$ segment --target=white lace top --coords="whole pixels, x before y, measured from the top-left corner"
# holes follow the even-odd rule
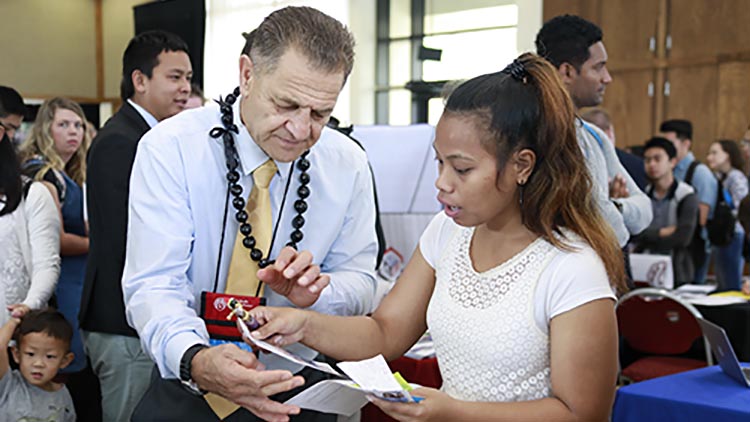
[[[9,315],[6,307],[11,304],[22,303],[33,309],[43,308],[53,293],[59,275],[60,267],[59,249],[60,245],[60,220],[57,208],[49,191],[40,183],[32,183],[27,195],[13,212],[0,217],[0,326],[8,321]],[[4,197],[0,196],[0,203],[4,202]]]
[[[472,401],[496,402],[527,401],[551,396],[548,324],[553,317],[590,301],[606,297],[614,298],[602,262],[586,245],[575,243],[581,249],[576,252],[561,251],[540,238],[505,263],[482,273],[475,272],[469,254],[469,248],[474,229],[458,226],[441,212],[428,226],[420,243],[420,250],[427,261],[436,271],[436,285],[427,310],[427,323],[434,342],[443,381],[443,391],[455,398]]]
[[[0,287],[2,290],[0,296],[0,309],[5,310],[8,304],[22,303],[25,298],[30,284],[30,275],[26,269],[24,259],[19,240],[12,222],[13,217],[12,214],[0,216]],[[8,319],[0,316],[0,323],[4,324]],[[1,313],[4,317],[5,312]]]

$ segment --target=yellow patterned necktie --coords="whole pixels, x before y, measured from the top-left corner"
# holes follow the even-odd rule
[[[256,241],[255,248],[259,249],[266,259],[270,254],[269,250],[272,234],[272,216],[269,187],[271,180],[276,173],[277,167],[273,160],[269,159],[253,171],[254,185],[250,194],[245,208],[249,216],[248,221],[252,228],[251,232]],[[225,294],[234,294],[248,296],[253,296],[259,291],[262,297],[262,284],[260,292],[257,288],[261,284],[256,276],[259,269],[258,263],[250,258],[250,250],[243,245],[244,235],[238,231],[234,245],[225,290]],[[222,420],[237,410],[240,406],[215,394],[208,393],[205,397],[207,402],[216,415]]]

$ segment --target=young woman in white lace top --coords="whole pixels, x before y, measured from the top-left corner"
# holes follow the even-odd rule
[[[443,381],[441,390],[418,388],[411,393],[425,399],[418,404],[374,401],[384,412],[399,420],[417,421],[506,420],[607,420],[614,396],[617,368],[617,338],[613,288],[623,288],[623,261],[616,239],[593,202],[590,181],[576,137],[573,105],[552,66],[536,55],[524,54],[501,72],[480,76],[458,86],[448,98],[443,116],[437,126],[434,147],[440,172],[436,184],[444,210],[428,226],[413,257],[396,285],[371,317],[335,317],[307,311],[276,308],[257,308],[250,312],[263,324],[253,335],[283,345],[299,341],[332,357],[344,360],[361,360],[381,353],[390,360],[406,352],[428,328],[432,334]],[[276,271],[272,266],[261,271]]]
[[[12,316],[18,318],[31,309],[45,308],[55,288],[60,270],[59,244],[60,234],[60,221],[53,197],[42,184],[22,179],[20,167],[11,141],[5,134],[4,128],[0,124],[0,325],[4,325]]]

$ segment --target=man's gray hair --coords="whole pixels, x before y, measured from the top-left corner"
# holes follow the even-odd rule
[[[344,72],[344,82],[352,70],[354,58],[354,39],[347,27],[335,19],[313,8],[307,7],[294,7],[290,6],[273,12],[250,34],[245,34],[247,42],[242,54],[249,54],[254,65],[258,67],[260,72],[268,72],[274,70],[280,58],[290,46],[295,48],[309,60],[310,64],[327,72]]]

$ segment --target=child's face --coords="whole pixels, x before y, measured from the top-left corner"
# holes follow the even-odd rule
[[[64,368],[73,360],[73,353],[68,352],[68,344],[63,340],[50,336],[42,331],[25,334],[20,340],[20,344],[13,348],[14,359],[19,366],[20,371],[25,380],[30,384],[51,392],[54,388],[52,380],[60,369]]]

